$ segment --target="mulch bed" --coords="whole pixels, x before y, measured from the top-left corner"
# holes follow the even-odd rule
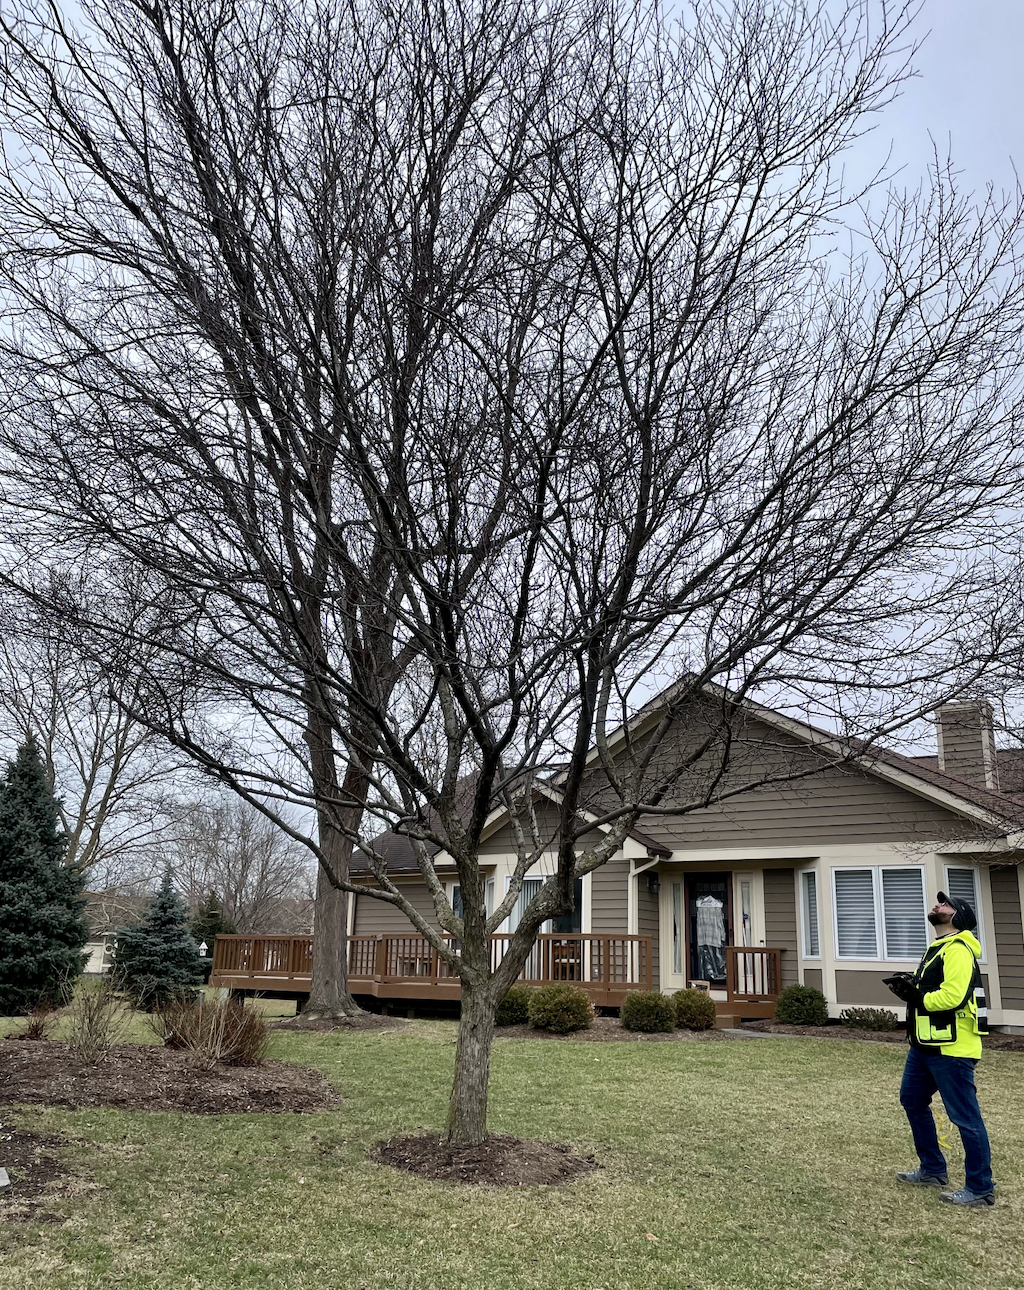
[[[270,1023],[270,1028],[292,1031],[325,1033],[342,1032],[393,1030],[401,1029],[409,1026],[406,1019],[374,1013],[364,1012],[356,1015],[340,1017],[314,1016],[307,1017],[303,1014]]]
[[[63,1042],[0,1040],[0,1103],[56,1106],[73,1109],[106,1106],[124,1110],[173,1111],[206,1114],[321,1111],[338,1105],[339,1100],[321,1071],[269,1060],[256,1067],[218,1067],[203,1070],[187,1053],[158,1046],[119,1045],[97,1064],[83,1061]]]
[[[35,1216],[45,1203],[46,1193],[51,1193],[67,1172],[53,1152],[66,1144],[61,1139],[33,1134],[0,1122],[0,1166],[6,1170],[10,1179],[10,1186],[0,1188],[0,1220],[11,1219],[23,1220]]]
[[[838,1024],[820,1027],[814,1026],[784,1024],[768,1020],[743,1022],[740,1029],[817,1038],[835,1038],[894,1044],[907,1044],[907,1037],[904,1029],[888,1031],[870,1031]],[[985,1050],[1024,1052],[1024,1035],[999,1033],[986,1036],[982,1042]]]
[[[568,1183],[601,1167],[595,1158],[575,1156],[568,1145],[544,1143],[502,1134],[490,1134],[479,1146],[453,1147],[442,1144],[438,1135],[399,1137],[377,1143],[368,1154],[377,1161],[432,1180],[474,1185],[506,1186],[558,1185]]]
[[[679,1029],[668,1032],[647,1033],[630,1031],[623,1027],[616,1017],[595,1017],[590,1028],[565,1034],[558,1034],[524,1025],[498,1027],[495,1032],[496,1038],[590,1042],[673,1042],[686,1041],[711,1042],[731,1039],[729,1035],[717,1030],[694,1031]]]
[[[906,1032],[902,1029],[889,1031],[872,1031],[838,1024],[825,1026],[794,1025],[780,1023],[770,1020],[756,1020],[741,1023],[740,1029],[768,1033],[810,1037],[815,1038],[832,1038],[896,1044],[907,1044]]]

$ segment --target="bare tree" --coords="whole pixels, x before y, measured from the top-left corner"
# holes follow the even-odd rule
[[[182,760],[147,727],[130,717],[132,677],[113,676],[82,655],[59,623],[38,618],[29,601],[7,606],[5,629],[0,637],[0,740],[15,748],[31,735],[36,739],[59,804],[61,822],[68,839],[65,863],[88,873],[91,886],[118,888],[154,874],[155,854],[169,835],[178,810],[177,794],[182,786]]]
[[[240,932],[283,932],[282,917],[293,922],[294,910],[290,907],[310,894],[308,883],[312,858],[309,851],[279,829],[265,814],[243,801],[229,799],[192,805],[181,822],[181,831],[172,852],[171,867],[176,887],[194,907],[210,894],[216,895],[222,916]]]
[[[829,713],[842,737],[819,761],[838,760],[969,683],[1001,644],[1002,509],[1020,485],[1020,201],[966,200],[940,167],[916,194],[845,192],[839,158],[907,74],[907,5],[698,0],[679,24],[643,4],[462,0],[439,6],[245,4],[102,0],[76,33],[53,4],[26,5],[7,20],[2,92],[12,149],[0,187],[0,257],[10,323],[0,345],[15,400],[4,416],[4,484],[26,564],[41,542],[114,588],[127,567],[146,593],[112,623],[67,596],[57,606],[91,650],[139,678],[133,714],[294,834],[280,803],[315,811],[321,876],[316,942],[342,969],[345,930],[326,893],[352,890],[347,861],[358,844],[372,857],[376,897],[401,909],[462,980],[462,1016],[446,1139],[476,1143],[484,1135],[494,1008],[519,973],[543,921],[571,908],[575,880],[609,860],[639,819],[690,810],[807,770],[787,757],[743,758],[742,698],[759,692]],[[508,895],[489,913],[477,855],[494,810],[509,813],[519,857]],[[410,837],[442,931],[407,902],[371,839],[383,825]],[[496,967],[488,944],[544,850],[558,858]],[[464,912],[456,917],[432,860],[439,848],[456,862]],[[11,546],[5,578],[25,582]]]

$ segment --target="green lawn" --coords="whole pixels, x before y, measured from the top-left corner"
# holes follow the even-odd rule
[[[453,1056],[454,1024],[418,1021],[399,1031],[328,1035],[277,1033],[275,1056],[323,1068],[345,1099],[338,1111],[315,1115],[193,1117],[167,1114],[3,1110],[3,1121],[74,1140],[66,1158],[79,1176],[73,1194],[61,1203],[62,1220],[0,1229],[0,1287],[47,1290],[117,1286],[313,1290],[481,1290],[488,1287],[602,1290],[819,1287],[1019,1290],[1023,1274],[1024,1056],[989,1053],[979,1068],[979,1089],[994,1145],[999,1204],[989,1211],[953,1211],[933,1193],[898,1187],[892,1173],[915,1163],[896,1093],[903,1052],[900,1046],[774,1039],[698,1044],[587,1044],[500,1040],[495,1051],[491,1123],[494,1130],[571,1143],[599,1157],[605,1168],[570,1187],[502,1191],[433,1184],[367,1161],[367,1145],[393,1133],[437,1128],[442,1121]]]

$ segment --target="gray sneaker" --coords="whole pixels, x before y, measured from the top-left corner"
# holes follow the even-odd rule
[[[919,1168],[911,1172],[900,1172],[896,1173],[896,1179],[903,1183],[917,1186],[936,1187],[948,1187],[948,1178],[946,1174],[938,1175],[931,1175]]]
[[[984,1208],[995,1205],[994,1193],[980,1194],[973,1193],[965,1187],[956,1191],[942,1193],[939,1199],[952,1204],[967,1207]]]

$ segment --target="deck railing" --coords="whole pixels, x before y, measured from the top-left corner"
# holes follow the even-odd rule
[[[553,933],[539,936],[520,974],[520,979],[537,984],[556,981],[568,981],[603,989],[650,989],[652,984],[652,938],[646,936]],[[312,970],[312,936],[280,937],[229,935],[216,937],[211,977],[213,983],[224,977],[233,987],[292,989],[308,988]],[[418,983],[424,986],[457,986],[458,977],[425,937],[413,934],[349,937],[349,979],[357,993],[360,982]],[[491,962],[496,967],[507,951],[512,934],[496,934],[491,937]]]
[[[726,987],[729,1002],[775,1001],[781,989],[781,949],[773,947],[750,947],[726,946]]]

